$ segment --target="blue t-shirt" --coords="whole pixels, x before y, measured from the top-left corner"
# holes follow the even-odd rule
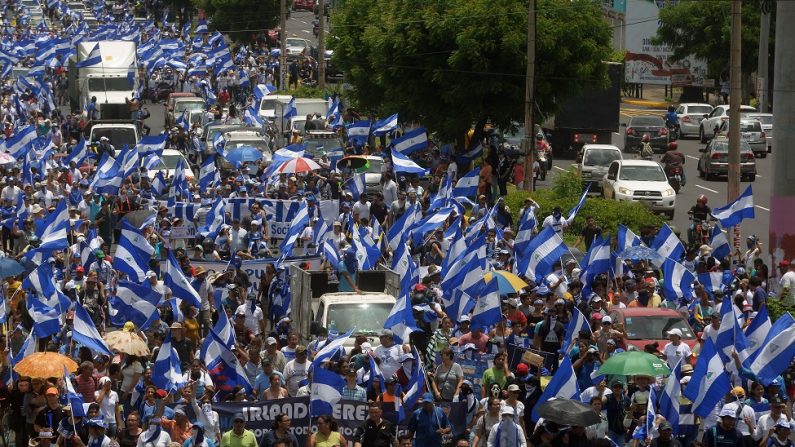
[[[435,406],[432,412],[427,412],[422,408],[415,411],[412,416],[408,425],[409,431],[415,432],[414,447],[441,447],[442,443],[442,436],[435,431],[441,428],[446,428],[450,425],[447,417],[443,410]]]
[[[354,287],[357,281],[356,276],[356,271],[352,272],[348,271],[344,261],[340,261],[337,267],[339,281],[338,292],[354,292]],[[342,273],[347,272],[353,282],[353,284],[350,283],[347,277]]]

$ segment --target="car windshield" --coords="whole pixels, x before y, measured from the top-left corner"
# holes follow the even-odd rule
[[[760,132],[762,131],[761,126],[761,124],[757,121],[753,122],[741,122],[740,129],[741,132]]]
[[[506,142],[512,145],[519,145],[525,136],[524,126],[517,126],[516,131],[508,132],[504,133],[504,138]]]
[[[88,90],[91,92],[114,91],[122,91],[131,92],[132,88],[126,76],[124,77],[90,77],[88,80]]]
[[[659,166],[623,166],[620,171],[619,178],[620,180],[635,181],[667,181],[667,178]]]
[[[181,112],[187,110],[204,110],[204,101],[178,101],[175,106],[175,112]]]
[[[586,151],[583,163],[584,165],[606,167],[614,160],[620,159],[620,152],[616,150],[606,149],[590,149]]]
[[[278,101],[274,99],[264,99],[261,103],[260,110],[275,110],[277,105]]]
[[[712,152],[728,152],[728,141],[721,141],[719,142],[713,142],[710,148]],[[747,141],[743,140],[741,142],[741,152],[750,152],[752,151]]]
[[[166,168],[171,170],[175,169],[179,161],[179,160],[183,159],[182,155],[176,154],[164,154],[161,158]],[[186,167],[189,164],[185,163]]]
[[[687,111],[688,114],[698,114],[702,115],[704,114],[708,114],[712,111],[712,107],[710,106],[688,106]]]
[[[355,327],[358,333],[375,334],[383,330],[384,324],[393,306],[389,303],[338,303],[328,305],[327,316],[327,327],[330,329],[334,328],[340,333],[344,333]]]
[[[117,149],[121,149],[123,146],[134,147],[137,143],[134,130],[131,128],[101,128],[95,127],[91,132],[91,143],[98,143],[101,137],[106,136],[109,140],[110,144],[114,146]]]
[[[304,139],[304,144],[306,145],[306,149],[307,153],[314,154],[319,146],[326,150],[333,149],[341,146],[339,140],[335,136],[331,136],[333,137],[327,138],[313,137]]]
[[[664,122],[662,118],[658,117],[636,117],[631,120],[631,127],[650,126],[663,126]]]
[[[248,140],[231,140],[226,143],[225,148],[227,151],[236,148],[247,146],[256,148],[263,152],[270,152],[267,144],[264,140],[260,139],[250,139]]]
[[[225,126],[218,126],[214,127],[207,127],[207,134],[205,137],[206,140],[213,141],[218,135],[238,129],[242,126],[231,126],[233,127]]]
[[[301,47],[305,47],[306,45],[305,41],[300,39],[293,39],[289,38],[287,39],[286,40],[286,46]]]
[[[679,329],[682,333],[682,340],[693,340],[695,336],[683,318],[678,316],[626,316],[624,320],[624,325],[628,339],[633,340],[662,340],[668,338],[667,332],[673,329]]]
[[[748,115],[749,118],[752,118],[761,122],[762,124],[767,125],[772,125],[773,123],[773,116],[771,115]]]
[[[383,160],[377,159],[368,159],[368,162],[364,170],[360,170],[359,172],[374,173],[381,174],[383,165]]]

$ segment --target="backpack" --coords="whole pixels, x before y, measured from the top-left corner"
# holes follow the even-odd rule
[[[646,143],[644,143],[642,148],[641,151],[641,156],[646,157],[653,157],[654,154],[653,149],[650,144]]]

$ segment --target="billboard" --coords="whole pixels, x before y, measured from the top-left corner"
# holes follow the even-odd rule
[[[626,54],[625,73],[625,82],[632,83],[680,86],[704,86],[704,79],[707,73],[707,67],[706,62],[692,57],[688,57],[680,61],[673,61],[671,57],[673,53],[669,45],[652,45],[652,39],[656,36],[659,23],[659,8],[669,7],[676,4],[676,0],[626,0],[625,33]]]

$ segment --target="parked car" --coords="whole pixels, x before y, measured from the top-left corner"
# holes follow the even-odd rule
[[[724,136],[719,136],[712,139],[705,148],[700,149],[701,155],[698,162],[698,168],[699,177],[709,180],[716,176],[728,176],[728,146],[729,140]],[[741,178],[753,182],[756,176],[756,164],[753,152],[746,141],[741,141],[741,161],[740,166]]]
[[[628,123],[621,125],[626,127],[624,143],[624,152],[639,152],[642,145],[642,138],[644,134],[648,134],[650,138],[649,142],[655,152],[665,152],[668,144],[668,130],[662,117],[649,115],[647,116],[638,116],[632,117]]]
[[[307,157],[319,158],[319,152],[322,150],[326,152],[332,149],[344,147],[343,141],[336,132],[324,130],[309,130],[304,136],[303,144],[306,146],[305,153]]]
[[[610,314],[614,327],[622,327],[627,332],[624,340],[627,350],[634,350],[643,351],[646,344],[658,343],[661,351],[668,342],[667,332],[673,329],[679,329],[682,333],[682,342],[686,344],[692,349],[697,344],[697,335],[679,312],[671,309],[638,307],[632,308],[615,308],[611,310]]]
[[[625,160],[616,160],[611,163],[603,180],[602,192],[603,198],[621,201],[632,201],[646,204],[652,211],[665,213],[672,220],[675,213],[676,192],[669,184],[664,170],[660,164],[654,161],[644,160]]]
[[[596,191],[600,190],[602,186],[601,182],[606,173],[611,163],[615,160],[619,160],[623,159],[621,151],[618,147],[612,145],[596,144],[588,144],[584,145],[576,167],[584,184],[591,182],[591,187],[590,191]]]
[[[748,113],[745,118],[758,120],[761,124],[762,128],[765,132],[767,147],[767,152],[772,153],[773,132],[773,113]]]
[[[703,119],[699,127],[699,138],[702,143],[706,143],[708,139],[713,137],[719,128],[721,122],[729,119],[729,111],[730,105],[718,105],[708,114],[703,115]],[[754,113],[757,111],[753,107],[745,105],[740,105],[740,111],[741,115],[750,113]]]
[[[763,129],[760,121],[751,119],[740,119],[740,132],[742,139],[748,143],[756,157],[765,158],[767,155],[767,141],[766,134]],[[728,137],[730,120],[726,120],[721,123],[718,134]]]
[[[315,4],[315,0],[293,0],[292,7],[293,11],[303,10],[308,11],[313,11]]]
[[[676,110],[679,119],[680,129],[680,138],[693,135],[698,135],[700,124],[704,117],[712,112],[713,108],[710,104],[698,103],[682,103]]]

